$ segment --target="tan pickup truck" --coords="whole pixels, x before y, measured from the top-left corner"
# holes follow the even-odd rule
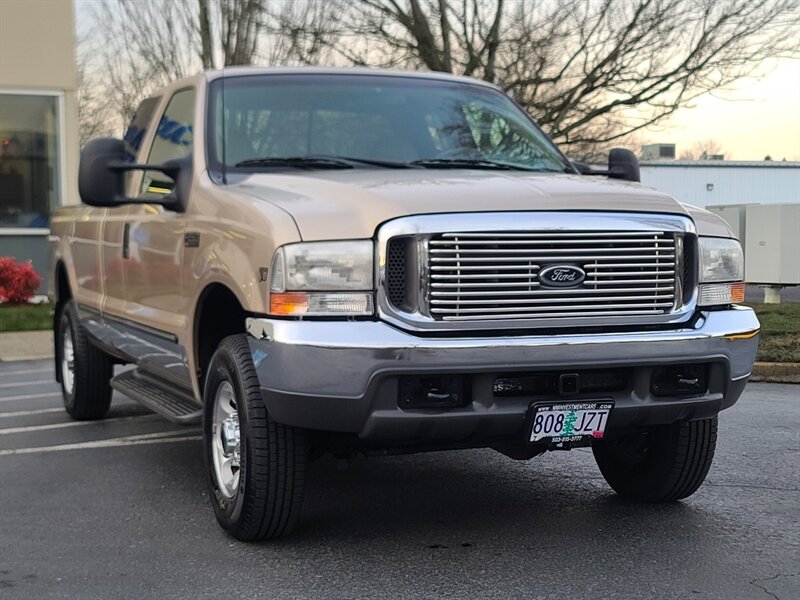
[[[639,164],[630,152],[612,149],[607,170],[595,170],[569,161],[521,108],[491,84],[453,76],[351,69],[232,69],[181,80],[142,102],[123,140],[95,139],[82,152],[79,177],[82,205],[60,209],[52,219],[52,298],[55,303],[56,370],[67,411],[76,419],[103,419],[116,389],[168,418],[185,423],[202,422],[210,495],[219,524],[240,540],[274,538],[289,532],[300,514],[306,462],[327,451],[342,456],[488,447],[517,459],[589,445],[607,482],[620,495],[645,502],[672,501],[694,494],[708,473],[715,447],[718,413],[739,399],[754,362],[760,323],[743,301],[742,249],[722,220],[639,184]]]

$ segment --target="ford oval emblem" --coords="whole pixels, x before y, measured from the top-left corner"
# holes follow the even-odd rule
[[[549,287],[573,287],[577,286],[584,281],[586,275],[582,268],[571,265],[552,265],[544,268],[539,272],[539,280],[542,286]]]

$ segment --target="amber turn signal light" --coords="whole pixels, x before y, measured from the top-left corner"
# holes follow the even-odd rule
[[[269,297],[270,303],[270,313],[274,315],[285,316],[297,316],[305,314],[308,310],[308,294],[304,293],[296,293],[292,292],[276,293],[272,292]]]

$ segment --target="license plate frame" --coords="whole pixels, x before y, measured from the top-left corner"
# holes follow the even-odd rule
[[[608,421],[614,408],[614,402],[606,399],[595,399],[564,402],[544,402],[536,403],[531,406],[529,425],[527,429],[528,442],[534,444],[542,444],[562,446],[586,445],[592,440],[603,439],[608,425]],[[553,435],[559,414],[564,414],[559,434],[564,431],[563,422],[568,420],[570,411],[575,416],[570,425],[569,435]],[[553,416],[553,428],[548,428],[544,422],[549,414]],[[543,418],[540,424],[543,429],[537,432],[537,418],[540,414]],[[592,420],[588,422],[582,421],[584,415]],[[597,413],[593,418],[586,413]],[[587,430],[587,426],[591,426],[591,431]]]

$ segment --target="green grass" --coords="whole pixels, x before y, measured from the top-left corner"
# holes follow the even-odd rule
[[[771,305],[753,303],[749,304],[756,312],[762,325],[762,331],[757,360],[769,362],[800,362],[800,302]],[[7,306],[0,305],[0,332],[46,330],[52,327],[51,304]]]
[[[0,305],[0,332],[32,331],[41,330],[47,330],[52,328],[51,305],[48,303],[35,305],[26,305],[10,306]]]
[[[758,361],[773,362],[800,362],[800,303],[795,302],[776,305],[759,304],[753,303],[747,304],[755,310],[762,325],[762,330],[757,358]]]

